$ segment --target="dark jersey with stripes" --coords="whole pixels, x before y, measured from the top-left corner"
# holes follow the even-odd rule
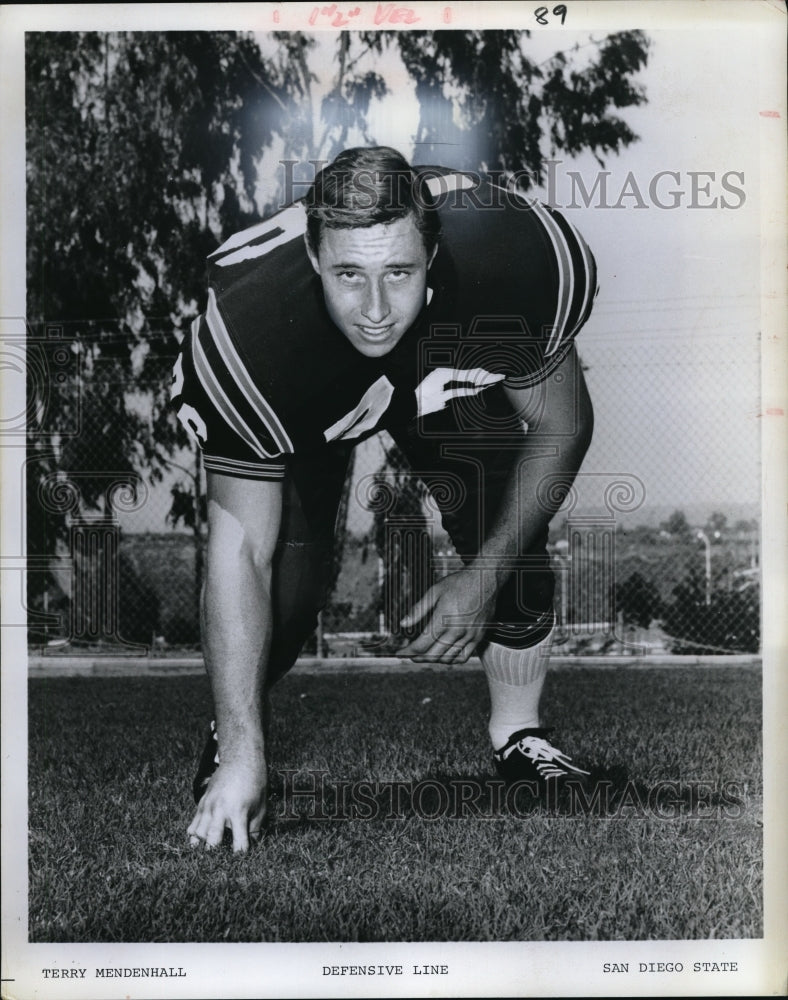
[[[428,299],[412,327],[386,357],[370,359],[356,351],[327,315],[320,281],[307,257],[303,241],[306,213],[298,202],[264,222],[230,238],[209,259],[209,297],[206,312],[195,320],[176,369],[172,394],[182,420],[202,441],[207,469],[254,478],[280,478],[287,454],[307,454],[331,441],[359,439],[378,428],[395,426],[417,416],[418,385],[432,370],[445,368],[448,387],[452,370],[481,368],[505,376],[509,385],[520,388],[538,382],[560,363],[590,313],[597,282],[594,260],[583,239],[558,212],[471,176],[437,168],[416,168],[430,171],[427,183],[438,202],[442,231],[439,249],[428,276]]]

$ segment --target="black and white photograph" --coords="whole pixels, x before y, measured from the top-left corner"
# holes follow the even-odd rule
[[[0,9],[2,219],[0,289],[3,853],[3,999],[70,998],[784,995],[786,987],[786,558],[786,9],[770,0],[568,3],[335,3],[19,5]]]

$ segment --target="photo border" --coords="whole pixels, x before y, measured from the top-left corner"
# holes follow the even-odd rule
[[[761,145],[762,415],[764,776],[765,928],[763,940],[644,942],[447,942],[368,944],[30,944],[27,939],[27,664],[24,598],[24,509],[21,485],[25,440],[0,447],[3,490],[0,546],[3,623],[2,759],[3,763],[3,998],[48,998],[182,997],[409,996],[753,995],[785,992],[788,872],[784,846],[788,839],[784,786],[788,771],[786,637],[786,462],[786,314],[785,7],[760,0],[726,0],[591,4],[568,1],[573,27],[609,31],[680,26],[701,32],[723,19],[741,19],[742,29],[759,33],[763,57],[760,66]],[[24,30],[132,30],[155,24],[156,29],[318,30],[308,23],[311,4],[255,4],[61,5],[22,5],[0,9],[0,110],[2,207],[0,294],[2,334],[24,331],[25,298],[24,105]],[[539,4],[412,3],[403,6],[417,12],[419,28],[516,27],[535,29],[531,16]],[[44,980],[41,968],[115,965],[185,968],[187,977],[164,980]],[[323,977],[322,965],[448,963],[452,975],[422,984],[410,975],[377,980]],[[604,962],[682,962],[686,968],[696,961],[737,961],[741,973],[626,976],[614,979],[600,971]],[[1,371],[4,419],[26,412],[24,371],[15,367]],[[352,3],[363,11],[353,29],[370,28],[378,3]]]

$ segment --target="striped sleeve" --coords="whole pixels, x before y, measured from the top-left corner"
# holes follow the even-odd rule
[[[536,217],[544,228],[554,253],[557,270],[557,289],[554,318],[549,329],[544,351],[545,359],[563,356],[577,333],[588,319],[598,290],[596,262],[582,235],[561,214],[550,209],[535,200],[531,204]]]
[[[193,404],[185,411],[193,425],[197,413],[202,431],[200,435],[205,467],[211,471],[246,478],[283,479],[287,457],[295,451],[292,439],[275,407],[250,369],[239,338],[239,324],[247,336],[257,336],[258,315],[237,315],[238,288],[248,276],[256,273],[264,257],[292,240],[302,237],[305,227],[304,207],[295,203],[269,219],[231,236],[208,258],[209,286],[207,307],[204,314],[195,320],[183,351],[184,373],[189,370],[191,392],[200,405]]]
[[[286,466],[284,456],[275,447],[270,438],[261,441],[249,425],[247,414],[225,395],[222,376],[218,376],[199,338],[207,320],[202,316],[194,321],[190,333],[184,340],[173,372],[172,405],[183,428],[200,446],[206,470],[239,478],[272,481],[283,480]]]
[[[207,471],[245,479],[264,481],[282,481],[285,476],[286,467],[284,463],[270,462],[249,462],[225,456],[214,455],[203,450],[203,463]]]
[[[215,368],[221,373],[217,378],[217,390],[221,397],[223,408],[259,442],[268,442],[268,451],[260,444],[261,455],[265,457],[294,451],[293,445],[280,419],[255,384],[230,336],[219,309],[214,291],[210,288],[208,306],[205,317],[209,337],[203,336],[204,343],[209,343],[222,362]],[[244,423],[244,416],[249,426]]]

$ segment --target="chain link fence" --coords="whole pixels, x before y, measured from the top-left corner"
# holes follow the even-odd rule
[[[757,348],[745,357],[736,345],[709,353],[707,341],[671,346],[669,336],[628,350],[602,337],[583,347],[583,361],[596,412],[595,438],[571,495],[552,522],[550,543],[557,579],[558,649],[570,654],[651,652],[754,653],[760,648],[758,396],[759,368]],[[86,511],[78,477],[64,468],[40,485],[27,517],[64,516],[68,527],[46,559],[29,564],[41,585],[30,590],[29,633],[31,648],[50,653],[83,649],[160,654],[199,650],[199,596],[205,539],[204,478],[198,452],[182,451],[168,463],[162,481],[107,474],[98,501]],[[336,657],[390,652],[397,619],[430,582],[461,566],[430,499],[402,465],[392,443],[384,433],[362,442],[355,450],[338,539],[336,584],[307,651]],[[375,485],[387,484],[387,503],[376,501]]]

